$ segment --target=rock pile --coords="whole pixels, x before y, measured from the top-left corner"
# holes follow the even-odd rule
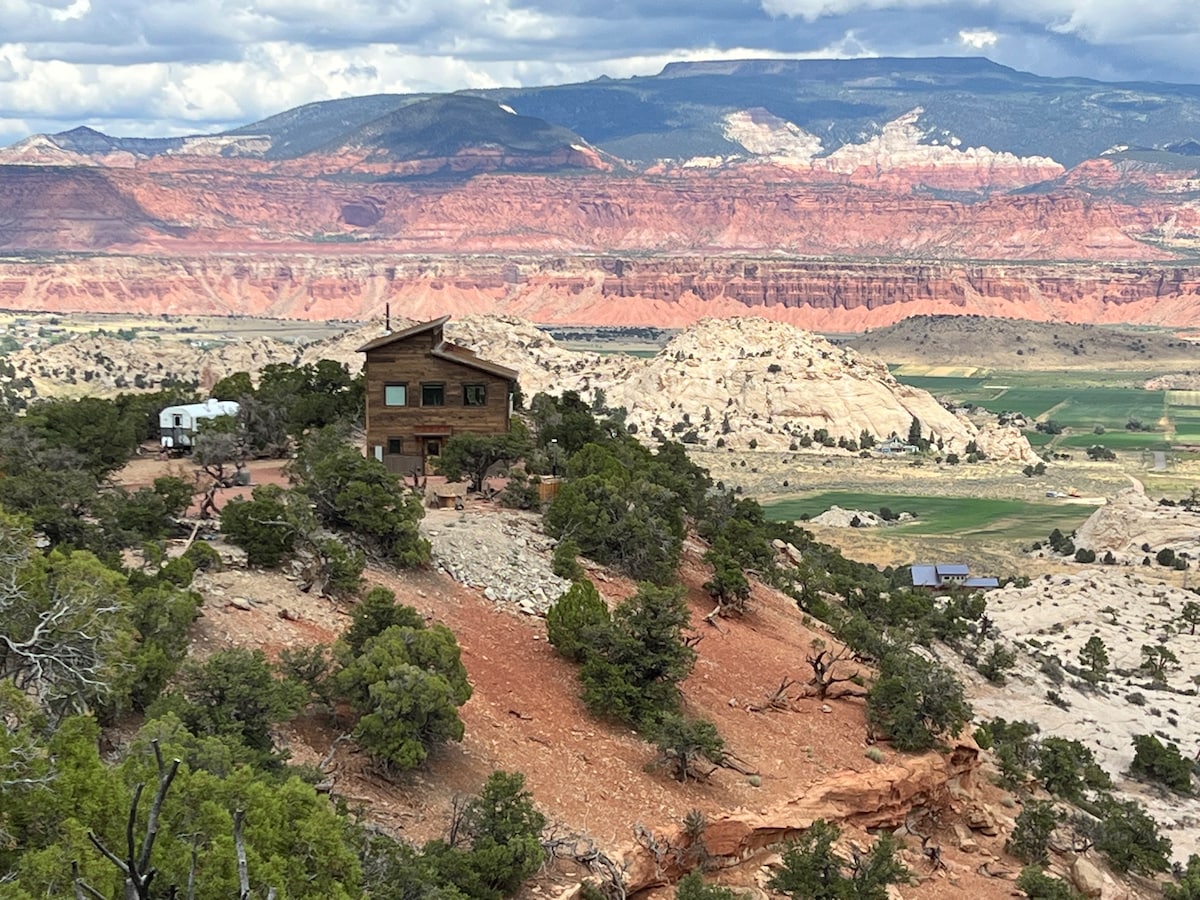
[[[811,523],[815,525],[838,527],[877,527],[887,523],[877,514],[861,510],[847,510],[833,504],[827,511],[812,518]]]
[[[570,583],[552,573],[549,556],[556,542],[539,531],[537,517],[530,513],[510,512],[499,513],[444,510],[429,510],[420,525],[421,533],[432,545],[434,563],[442,571],[460,583],[480,589],[488,600],[517,610],[528,615],[543,616],[551,604],[570,587]]]

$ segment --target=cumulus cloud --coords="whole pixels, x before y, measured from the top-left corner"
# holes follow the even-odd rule
[[[1133,5],[1126,0],[612,0],[604,5],[574,0],[226,0],[0,0],[0,129],[0,143],[9,143],[29,133],[87,124],[112,133],[159,135],[205,131],[242,124],[304,102],[363,93],[432,91],[552,83],[652,74],[674,60],[777,57],[987,54],[1000,63],[1052,75],[1073,74],[1102,78],[1200,81],[1200,5],[1188,0]]]
[[[977,50],[993,46],[998,42],[998,35],[993,31],[985,29],[977,29],[965,30],[959,30],[959,39],[962,44],[972,47]]]

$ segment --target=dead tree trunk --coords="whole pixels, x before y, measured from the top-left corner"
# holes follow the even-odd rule
[[[158,835],[158,822],[164,800],[180,764],[178,759],[172,761],[169,766],[164,763],[158,742],[154,740],[153,745],[159,773],[159,783],[150,811],[140,852],[137,851],[134,832],[140,798],[145,786],[143,782],[135,786],[126,826],[126,855],[123,860],[112,851],[90,830],[87,835],[92,844],[124,874],[124,888],[123,893],[125,900],[151,900],[150,886],[158,870],[150,864],[155,841]],[[76,897],[81,896],[81,891],[88,891],[94,896],[100,896],[94,889],[77,877],[75,881]]]

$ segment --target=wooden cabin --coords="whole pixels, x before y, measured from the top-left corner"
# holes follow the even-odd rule
[[[431,472],[447,439],[456,434],[502,434],[508,431],[518,372],[480,358],[472,351],[446,342],[442,331],[449,315],[374,339],[357,349],[365,354],[364,373],[366,400],[366,454],[383,462],[392,473]]]

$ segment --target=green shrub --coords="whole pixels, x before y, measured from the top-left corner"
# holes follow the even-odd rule
[[[546,617],[547,636],[550,642],[562,655],[575,662],[582,662],[587,655],[589,647],[595,645],[597,629],[605,629],[610,625],[611,618],[608,608],[591,581],[585,578],[579,580],[548,609]]]
[[[976,669],[991,683],[1001,685],[1005,683],[1007,673],[1015,666],[1016,658],[1015,653],[996,642],[987,654],[976,662]]]
[[[516,468],[510,471],[508,480],[504,489],[500,492],[498,499],[501,505],[506,508],[529,510],[538,508],[541,502],[538,485],[542,482],[540,476],[527,473],[524,469]]]
[[[767,885],[769,890],[785,894],[793,900],[844,900],[849,897],[858,900],[887,900],[887,885],[898,883],[909,876],[909,871],[896,857],[898,846],[895,838],[889,834],[881,835],[870,852],[849,864],[834,852],[833,845],[840,833],[840,829],[820,818],[783,852],[783,866]]]
[[[580,550],[578,544],[572,539],[568,538],[561,541],[555,546],[552,557],[552,571],[557,576],[573,582],[584,578],[586,573],[578,561]]]
[[[364,552],[356,548],[347,546],[341,541],[335,538],[319,538],[312,543],[325,580],[325,593],[334,596],[349,596],[357,593],[361,586],[366,561]]]
[[[340,432],[331,428],[322,428],[305,439],[290,469],[290,474],[310,501],[318,521],[330,530],[354,535],[356,540],[382,554],[395,565],[409,567],[426,564],[430,557],[430,544],[419,535],[418,526],[423,510],[420,499],[404,490],[398,479],[381,462],[365,458],[358,449],[347,444]]]
[[[616,607],[610,627],[595,630],[595,647],[588,651],[580,675],[584,690],[584,701],[593,713],[651,730],[663,713],[676,711],[678,704],[678,685],[691,671],[697,653],[684,642],[683,631],[690,621],[682,587],[663,587],[642,583],[637,594]]]
[[[221,513],[221,529],[226,538],[244,550],[250,565],[271,568],[277,567],[294,550],[298,535],[298,529],[285,502],[283,489],[276,485],[263,485],[253,489],[251,500],[236,498],[227,503]]]
[[[1047,875],[1038,865],[1029,865],[1022,870],[1016,882],[1016,886],[1031,900],[1082,900],[1082,896],[1071,885],[1060,879]]]
[[[415,629],[423,628],[425,624],[423,617],[412,607],[396,603],[395,594],[386,588],[377,586],[371,589],[361,603],[354,609],[350,627],[343,633],[341,641],[343,661],[347,662],[361,653],[367,641],[393,626],[407,627]]]
[[[675,895],[675,900],[742,900],[748,894],[736,892],[732,889],[715,885],[705,884],[702,875],[698,872],[692,872],[683,878],[676,884]]]
[[[1058,821],[1058,815],[1050,802],[1030,800],[1016,819],[1016,825],[1005,847],[1006,851],[1027,864],[1043,865],[1048,862],[1047,846]]]
[[[1134,735],[1133,742],[1135,754],[1130,770],[1133,774],[1162,784],[1179,794],[1190,794],[1192,790],[1192,763],[1182,755],[1175,744],[1160,742],[1153,734]]]
[[[349,660],[336,677],[337,691],[353,705],[360,717],[353,734],[360,746],[385,767],[398,770],[412,769],[426,758],[430,743],[461,740],[465,729],[457,710],[472,694],[454,634],[442,625],[416,627],[393,625],[366,641],[358,655]]]
[[[1042,740],[1037,748],[1038,764],[1038,776],[1046,791],[1076,804],[1083,799],[1085,790],[1108,790],[1112,788],[1111,779],[1096,761],[1091,750],[1078,741],[1051,736]]]
[[[908,651],[894,651],[881,659],[879,676],[867,695],[867,716],[870,726],[888,737],[898,750],[917,751],[931,749],[942,734],[956,735],[971,718],[971,709],[965,698],[962,685],[949,670]]]
[[[251,752],[253,761],[261,765],[272,765],[277,758],[273,752],[272,726],[291,718],[305,702],[306,691],[295,682],[279,679],[261,650],[232,648],[216,652],[202,662],[191,660],[181,667],[175,688],[154,704],[150,710],[151,718],[173,712],[194,735],[232,738]]]
[[[489,777],[480,794],[466,804],[457,827],[452,826],[453,842],[431,841],[425,845],[424,853],[434,873],[433,882],[458,890],[449,897],[468,897],[474,900],[494,900],[515,893],[523,881],[539,870],[546,857],[539,838],[546,824],[545,816],[534,806],[531,795],[525,788],[523,774],[495,771]]]
[[[219,552],[205,541],[198,540],[193,542],[181,556],[191,561],[196,571],[220,571],[223,565]]]
[[[1168,900],[1200,900],[1200,856],[1191,853],[1186,864],[1182,869],[1177,868],[1176,873],[1179,881],[1177,885],[1168,884],[1163,887],[1164,897]]]
[[[692,764],[701,758],[707,759],[714,764],[720,764],[724,758],[724,743],[712,722],[701,719],[689,719],[675,713],[666,713],[655,726],[653,738],[663,757],[673,770],[676,781],[686,782],[691,772]]]
[[[1113,868],[1118,871],[1149,875],[1167,871],[1170,867],[1171,841],[1159,834],[1157,824],[1137,801],[1121,801],[1106,797],[1101,807],[1101,817],[1095,829],[1094,839],[1096,849],[1105,854]]]

